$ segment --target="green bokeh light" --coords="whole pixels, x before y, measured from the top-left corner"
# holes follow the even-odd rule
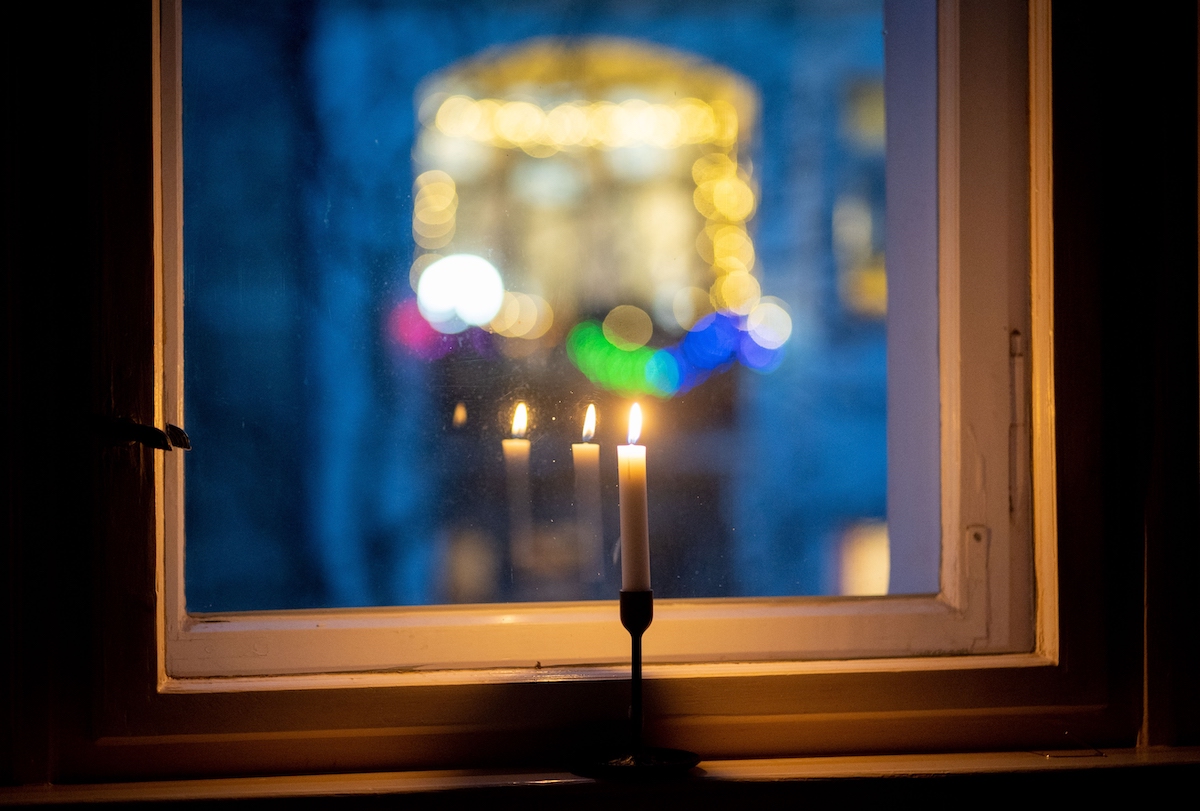
[[[654,360],[659,351],[648,347],[626,350],[614,346],[605,336],[600,323],[590,320],[577,324],[568,335],[566,346],[569,359],[587,378],[600,387],[623,395],[637,395],[642,394],[665,398],[671,396],[677,387],[677,370],[673,376],[660,360]]]

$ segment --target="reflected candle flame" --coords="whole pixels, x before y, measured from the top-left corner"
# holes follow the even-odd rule
[[[629,420],[628,435],[628,444],[632,445],[636,443],[640,435],[642,427],[642,415],[639,403],[634,403],[631,407]]]
[[[515,438],[524,438],[526,434],[528,425],[527,408],[525,402],[519,402],[516,407],[514,414],[512,425],[512,436]]]
[[[589,442],[594,438],[596,427],[596,412],[594,404],[589,404],[587,408],[582,431],[582,442]]]

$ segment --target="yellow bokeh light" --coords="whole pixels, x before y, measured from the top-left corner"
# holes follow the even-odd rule
[[[685,98],[675,103],[673,107],[680,120],[680,137],[683,142],[692,144],[705,143],[712,141],[716,133],[716,121],[712,108],[702,100],[694,98]]]
[[[427,186],[438,184],[447,184],[452,192],[454,191],[455,183],[452,177],[447,173],[437,169],[424,172],[417,176],[414,181],[414,193],[418,193]]]
[[[698,185],[693,194],[693,200],[695,208],[707,219],[715,219],[719,216],[712,198],[715,184],[715,180]]]
[[[546,131],[551,140],[556,144],[562,146],[572,146],[582,143],[588,135],[588,115],[584,108],[576,104],[563,104],[553,108],[547,116],[546,125]]]
[[[413,227],[413,232],[429,239],[437,239],[455,231],[455,219],[451,217],[448,221],[440,223],[428,223],[414,218]]]
[[[757,279],[748,272],[737,272],[723,275],[715,281],[710,291],[713,305],[716,309],[740,315],[748,315],[760,301],[761,288]]]
[[[534,295],[527,296],[535,306],[535,319],[533,324],[523,337],[528,340],[536,340],[542,337],[550,330],[554,320],[553,311],[549,303],[544,298]]]
[[[717,228],[712,235],[712,265],[720,272],[751,271],[755,263],[755,253],[752,240],[743,228],[733,225],[726,225]]]
[[[862,521],[848,528],[840,541],[840,594],[848,596],[864,596],[887,595],[890,575],[890,547],[886,523],[877,521]]]
[[[413,186],[415,194],[412,227],[414,239],[420,247],[430,250],[446,247],[453,238],[456,227],[456,214],[458,202],[455,183],[449,174],[440,170],[430,170],[419,175],[415,180]],[[462,107],[463,96],[449,98],[442,104],[443,109],[453,101],[458,107]],[[414,282],[418,275],[415,270],[410,272],[410,280]],[[457,109],[453,104],[451,110]]]
[[[717,152],[708,154],[701,157],[694,162],[692,170],[693,179],[697,185],[736,175],[737,164],[725,154]]]
[[[429,225],[435,225],[447,223],[455,217],[458,203],[458,199],[452,188],[444,184],[435,184],[421,189],[414,201],[414,219]]]
[[[742,221],[747,219],[752,215],[755,205],[755,196],[753,191],[745,181],[738,177],[728,177],[713,182],[711,193],[712,205],[721,216],[730,221]]]
[[[509,329],[509,337],[527,337],[537,324],[538,316],[537,304],[532,297],[524,293],[516,294],[518,306],[518,312],[517,319]]]
[[[649,142],[653,136],[656,122],[653,108],[648,102],[642,99],[629,99],[618,105],[618,109],[614,117],[614,124],[621,130],[621,140],[626,143],[642,143]]]
[[[454,94],[441,103],[434,120],[436,127],[445,134],[451,137],[471,137],[479,123],[481,111],[477,103],[468,97]]]
[[[603,334],[614,346],[629,351],[647,345],[653,334],[653,323],[651,317],[643,310],[633,305],[619,305],[611,310],[605,318],[602,325]]]
[[[728,101],[718,100],[710,104],[700,99],[690,97],[667,104],[636,98],[616,103],[609,101],[586,102],[580,101],[557,105],[548,110],[525,100],[473,99],[463,95],[435,95],[422,104],[422,111],[432,106],[436,98],[436,114],[422,113],[422,122],[453,138],[468,138],[502,147],[517,146],[536,157],[547,157],[566,147],[577,146],[614,148],[644,143],[669,150],[687,144],[717,143],[727,147],[736,141],[738,130],[736,109]]]
[[[427,185],[419,190],[414,201],[414,208],[429,208],[440,209],[457,206],[458,199],[453,184],[437,182]]]
[[[850,95],[847,106],[845,123],[851,135],[864,146],[873,149],[884,149],[886,141],[886,110],[883,84],[872,83],[856,88]]]
[[[433,228],[429,226],[422,226],[419,230],[418,223],[414,223],[413,232],[414,241],[422,248],[428,250],[435,250],[445,247],[452,241],[455,232],[454,223],[450,222],[448,229],[443,231],[425,230]]]
[[[506,292],[499,311],[488,326],[494,332],[508,338],[522,338],[528,340],[536,340],[546,334],[553,324],[553,311],[549,303],[540,296],[523,293]]]
[[[717,143],[725,145],[733,145],[737,140],[739,129],[738,115],[735,107],[730,102],[723,100],[715,100],[711,105],[716,124],[712,140]]]
[[[456,212],[456,208],[448,206],[440,208],[431,206],[424,206],[414,210],[414,219],[418,222],[426,226],[434,226],[445,225],[452,222],[455,218]]]
[[[487,327],[498,334],[508,336],[512,326],[518,320],[520,313],[520,301],[513,292],[507,291],[504,295],[500,309]]]
[[[529,102],[519,101],[511,101],[503,104],[496,113],[494,122],[497,135],[515,145],[529,144],[538,140],[545,126],[546,116],[540,107]]]
[[[867,317],[882,318],[887,314],[887,278],[882,256],[877,256],[874,262],[844,271],[841,277],[840,289],[842,300],[851,311]]]
[[[652,111],[654,119],[653,129],[649,139],[649,143],[662,148],[675,148],[682,144],[682,124],[680,116],[676,110],[666,105],[654,105]]]
[[[620,128],[617,121],[619,106],[611,102],[603,101],[590,105],[588,109],[588,133],[584,143],[588,145],[615,147],[624,145]]]
[[[477,121],[469,136],[480,142],[494,142],[496,138],[495,123],[496,116],[502,105],[501,102],[491,99],[484,99],[476,102],[479,115]]]
[[[695,190],[693,198],[696,209],[707,219],[722,219],[733,222],[744,221],[752,216],[755,206],[755,194],[742,177],[724,177],[718,180],[711,180],[700,184]]]

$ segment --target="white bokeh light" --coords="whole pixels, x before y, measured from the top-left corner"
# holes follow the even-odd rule
[[[493,265],[481,257],[469,254],[454,254],[440,259],[429,265],[421,275],[417,285],[417,295],[420,312],[438,330],[445,333],[459,332],[467,326],[487,324],[497,315],[504,300],[504,287],[500,274]]]
[[[768,349],[777,349],[786,343],[792,333],[792,320],[783,301],[774,297],[764,297],[750,313],[747,319],[747,328],[752,338],[758,345]]]

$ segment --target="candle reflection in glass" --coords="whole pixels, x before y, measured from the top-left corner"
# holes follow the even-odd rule
[[[594,437],[596,426],[596,412],[594,404],[588,404],[582,432],[582,442],[572,444],[575,487],[575,512],[577,528],[580,580],[584,583],[594,583],[603,579],[603,567],[601,500],[599,465],[599,445],[590,441]]]
[[[502,440],[505,464],[507,496],[509,511],[509,536],[510,558],[514,568],[527,570],[532,549],[531,493],[529,471],[530,442],[526,437],[528,426],[528,416],[526,404],[520,401],[515,408],[512,424],[512,438]]]

